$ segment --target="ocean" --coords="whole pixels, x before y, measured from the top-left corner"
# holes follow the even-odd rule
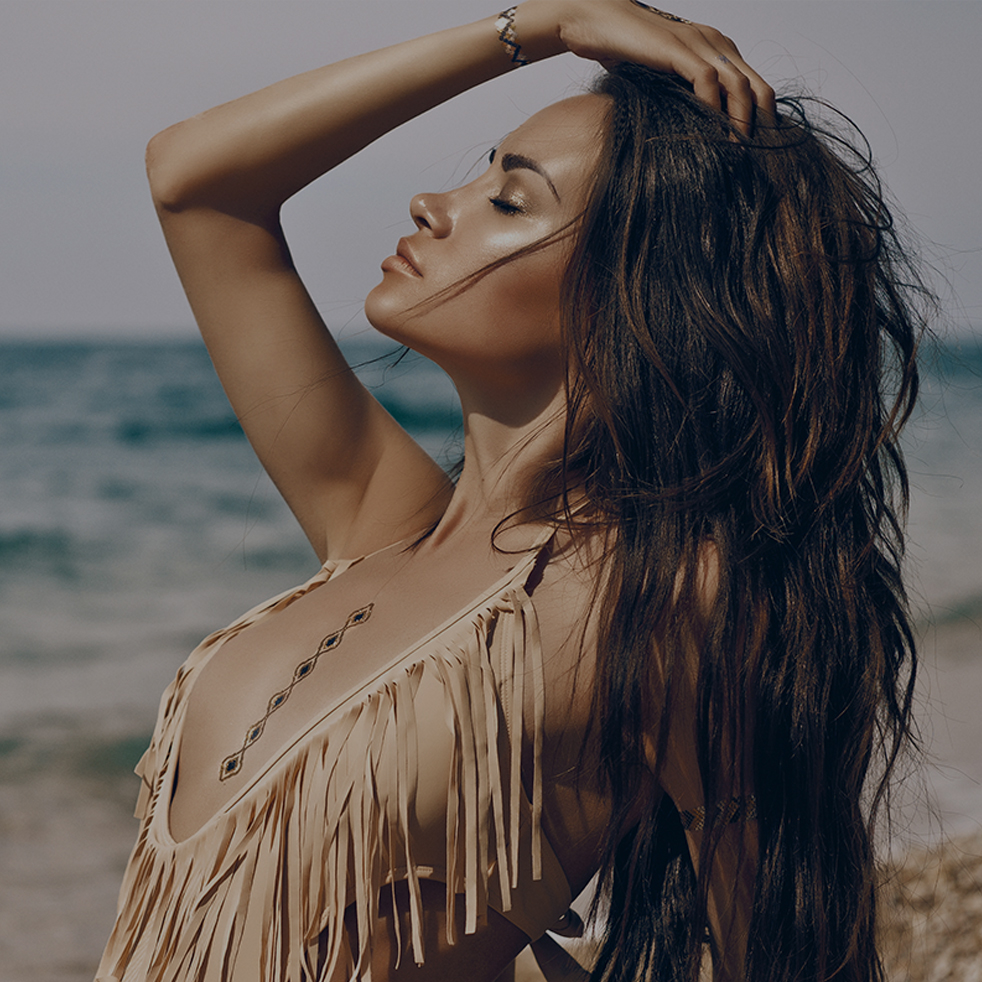
[[[318,563],[291,515],[259,467],[226,401],[203,346],[195,341],[0,341],[0,979],[67,982],[90,977],[111,916],[111,897],[134,830],[123,817],[136,790],[130,772],[150,736],[160,692],[200,638],[264,598],[307,578]],[[940,344],[927,360],[922,402],[905,439],[911,475],[910,570],[915,608],[938,638],[950,624],[974,624],[982,608],[982,340]],[[400,359],[371,340],[348,342],[347,355],[386,406],[442,463],[450,464],[462,453],[462,435],[452,384],[436,367],[412,354]],[[978,781],[961,771],[945,792],[945,810],[982,818]],[[956,656],[982,699],[982,653],[970,645]],[[52,941],[36,924],[53,913],[68,921]]]
[[[253,455],[227,403],[203,346],[196,342],[78,343],[0,345],[0,732],[15,733],[39,716],[92,717],[125,729],[154,705],[161,686],[200,638],[264,597],[306,578],[317,566],[312,550]],[[362,371],[393,413],[437,456],[448,461],[459,449],[459,417],[451,384],[436,367],[414,356],[396,365],[394,356],[366,365]],[[364,363],[379,355],[378,347],[355,346],[348,357]]]

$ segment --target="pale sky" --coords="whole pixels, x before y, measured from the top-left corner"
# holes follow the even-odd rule
[[[497,12],[478,0],[0,0],[0,336],[151,336],[192,334],[193,325],[150,207],[141,161],[145,144],[154,132],[193,113],[289,75],[359,52]],[[674,0],[677,13],[721,28],[775,86],[805,87],[845,111],[866,132],[891,191],[929,247],[929,259],[950,285],[941,288],[953,323],[982,332],[982,194],[979,190],[982,119],[978,91],[981,0]],[[407,210],[412,193],[458,183],[503,135],[544,104],[573,93],[591,68],[569,54],[482,86],[388,136],[288,203],[284,220],[297,262],[329,323],[359,330],[361,301],[380,276],[377,265],[411,229]]]

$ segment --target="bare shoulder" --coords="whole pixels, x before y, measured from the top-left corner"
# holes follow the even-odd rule
[[[566,531],[559,531],[550,543],[546,562],[543,567],[540,581],[534,585],[535,604],[541,627],[548,634],[553,627],[577,628],[582,629],[595,605],[604,572],[604,549],[598,535],[573,538]]]
[[[540,581],[534,585],[533,595],[542,645],[547,687],[554,706],[563,706],[560,715],[567,726],[579,721],[585,723],[589,709],[596,650],[598,604],[604,571],[603,545],[598,536],[571,538],[568,533],[559,531],[550,545],[547,562],[542,569]]]
[[[597,781],[598,770],[594,763],[584,764],[585,759],[595,761],[595,730],[590,738],[596,672],[599,599],[603,591],[606,570],[603,545],[599,536],[575,542],[559,533],[555,538],[540,582],[533,592],[542,643],[545,683],[545,728],[543,746],[543,826],[561,864],[574,895],[584,887],[599,867],[603,835],[609,824],[610,812],[604,789]]]

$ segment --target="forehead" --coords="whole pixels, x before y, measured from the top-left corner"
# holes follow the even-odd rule
[[[604,131],[608,98],[599,95],[586,94],[557,102],[536,113],[510,134],[502,143],[500,149],[531,157],[547,169],[554,180],[562,180],[574,174],[581,176],[592,171],[598,157]]]

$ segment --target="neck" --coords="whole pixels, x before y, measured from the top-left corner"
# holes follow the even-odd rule
[[[548,462],[561,454],[565,416],[565,392],[561,383],[546,391],[509,393],[503,398],[499,390],[491,399],[458,384],[463,412],[465,440],[464,466],[448,508],[430,539],[430,544],[434,546],[467,530],[488,535],[501,520],[527,504],[525,495],[530,483]]]

